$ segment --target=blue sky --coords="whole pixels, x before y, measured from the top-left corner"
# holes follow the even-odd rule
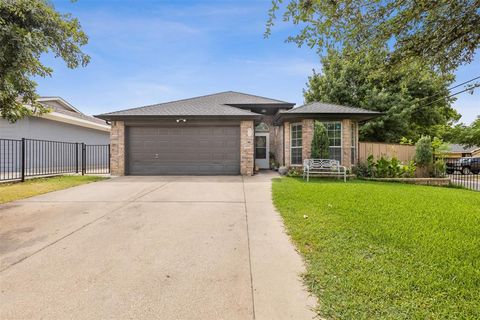
[[[270,1],[102,1],[80,0],[74,2],[66,1],[52,1],[58,11],[71,13],[78,18],[89,37],[89,43],[83,50],[91,56],[91,63],[86,67],[73,70],[66,68],[62,61],[48,56],[43,61],[55,69],[52,78],[38,79],[40,95],[61,96],[85,113],[94,114],[230,90],[256,94],[301,104],[303,100],[302,90],[312,69],[321,70],[319,59],[314,50],[285,43],[284,39],[295,30],[288,24],[277,25],[269,39],[263,37]],[[470,124],[480,112],[480,89],[473,94],[460,94],[455,106],[463,116],[461,120]],[[457,73],[458,83],[480,75],[480,58],[471,64],[460,68]]]

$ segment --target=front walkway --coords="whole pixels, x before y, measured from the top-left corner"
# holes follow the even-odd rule
[[[283,230],[281,219],[274,210],[271,200],[271,174],[262,174],[252,177],[124,177],[71,188],[0,206],[0,319],[70,318],[85,319],[281,319],[312,319],[315,315],[310,310],[316,301],[304,291],[298,276],[303,269],[302,262]]]

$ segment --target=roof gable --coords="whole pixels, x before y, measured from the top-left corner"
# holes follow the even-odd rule
[[[73,112],[76,112],[81,114],[81,112],[72,105],[62,98],[60,97],[40,97],[37,101],[45,105],[53,108],[57,110],[61,109]]]
[[[100,115],[98,117],[103,118],[107,118],[111,116],[258,116],[258,114],[235,107],[235,105],[253,105],[294,105],[287,102],[248,94],[231,91],[219,93],[169,102],[156,104],[113,112]]]

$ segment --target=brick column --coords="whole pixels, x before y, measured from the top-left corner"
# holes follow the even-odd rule
[[[304,119],[302,122],[302,159],[307,159],[311,158],[311,146],[313,138],[314,126],[314,120],[312,119]]]
[[[342,122],[342,165],[348,168],[351,168],[352,163],[351,162],[351,120],[349,119],[343,119]]]
[[[240,157],[241,161],[240,166],[240,171],[242,175],[253,175],[254,171],[254,123],[251,119],[246,121],[241,121],[240,126]]]
[[[290,123],[288,122],[284,122],[284,148],[284,164],[287,168],[288,167],[291,165],[290,160],[291,156],[290,149],[291,142],[290,144],[291,137],[290,128]]]
[[[110,148],[111,174],[117,176],[121,176],[125,175],[125,127],[123,121],[113,121],[112,124],[110,134]]]

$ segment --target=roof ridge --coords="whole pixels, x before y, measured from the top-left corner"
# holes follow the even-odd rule
[[[258,115],[259,115],[259,114],[252,112],[248,110],[246,110],[239,108],[235,107],[225,104],[219,104],[219,106],[225,107],[236,110],[236,111],[241,110],[243,112],[247,114]]]
[[[288,104],[292,104],[294,105],[296,103],[293,103],[281,100],[269,98],[267,97],[253,94],[240,92],[238,91],[234,91],[230,90],[230,91],[221,92],[221,93],[230,92],[240,94],[246,95],[254,97],[266,99],[283,103]]]
[[[229,92],[234,92],[232,91],[223,91],[221,92],[213,93],[194,97],[181,99],[164,102],[153,104],[138,107],[123,109],[112,112],[106,113],[107,114],[121,112],[125,111],[136,110],[144,108],[155,107],[160,106],[164,104],[174,103],[192,100],[216,95]]]
[[[164,102],[154,104],[146,105],[138,107],[123,109],[107,113],[106,114],[121,112],[125,111],[136,110],[144,108],[162,106],[160,105],[166,104],[179,102],[192,100],[195,99],[207,97],[223,93],[230,92],[228,91],[223,91],[225,92],[220,92],[216,93],[208,94],[200,96],[175,100]]]
[[[146,108],[157,107],[161,106],[165,104],[176,103],[180,102],[189,101],[201,98],[209,97],[222,94],[228,93],[232,93],[241,94],[247,96],[255,97],[275,101],[280,103],[289,104],[294,104],[288,102],[256,95],[229,90],[230,91],[223,91],[215,93],[208,94],[194,97],[175,100],[164,102],[154,104],[146,105],[138,107],[130,108],[123,109],[111,112],[105,113],[105,115],[121,112],[128,111],[137,110]],[[235,108],[228,104],[222,103],[218,105],[221,105],[230,107]]]

